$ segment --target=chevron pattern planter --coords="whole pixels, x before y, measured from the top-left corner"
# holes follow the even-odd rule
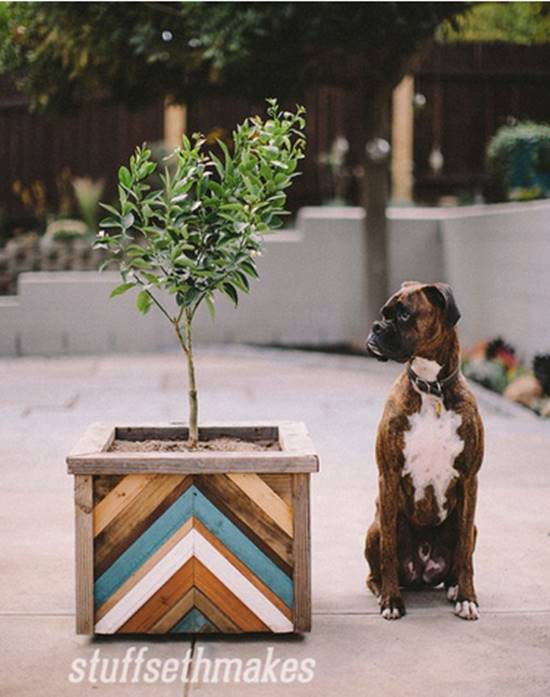
[[[114,438],[138,440],[186,438],[183,426],[108,427],[97,425],[91,428],[67,460],[70,472],[75,475],[77,606],[77,633],[86,634],[145,633],[155,634],[174,633],[306,632],[311,626],[309,518],[309,473],[318,469],[318,461],[302,423],[268,425],[212,426],[201,429],[201,440],[227,435],[250,439],[279,439],[281,451],[229,452],[107,452]]]

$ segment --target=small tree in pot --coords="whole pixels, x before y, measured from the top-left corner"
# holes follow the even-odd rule
[[[109,249],[119,267],[124,282],[113,290],[112,296],[120,295],[134,288],[139,290],[136,300],[138,310],[145,314],[155,305],[171,324],[187,361],[189,398],[189,446],[193,448],[198,445],[198,402],[193,351],[192,321],[203,301],[214,318],[216,293],[223,293],[237,306],[239,292],[248,292],[250,279],[257,278],[256,259],[263,246],[263,235],[280,226],[280,216],[285,214],[286,190],[298,174],[297,165],[304,155],[304,109],[298,106],[295,112],[281,111],[275,99],[268,99],[267,120],[257,116],[247,119],[234,130],[232,151],[219,140],[220,157],[205,148],[206,139],[199,134],[183,138],[183,145],[174,152],[175,165],[160,174],[160,186],[152,186],[149,182],[158,167],[146,146],[137,148],[127,167],[122,165],[118,173],[118,207],[102,204],[110,215],[102,221],[97,245]]]
[[[189,376],[190,428],[175,424],[92,424],[67,458],[69,473],[75,476],[76,628],[82,634],[245,632],[305,632],[311,629],[311,566],[309,508],[309,475],[319,469],[319,460],[303,423],[287,421],[207,424],[201,427],[201,440],[210,443],[199,449],[198,410],[192,337],[193,319],[204,301],[213,315],[216,293],[226,294],[235,304],[257,274],[256,257],[262,247],[263,235],[278,225],[285,208],[286,190],[295,176],[304,149],[303,110],[280,111],[276,102],[270,99],[267,119],[249,118],[234,131],[232,147],[219,143],[220,157],[206,149],[202,136],[185,139],[173,156],[171,167],[154,177],[157,167],[146,147],[138,148],[127,166],[119,169],[119,206],[105,206],[108,212],[98,244],[107,248],[119,265],[124,282],[112,291],[115,296],[136,288],[138,309],[145,313],[155,306],[171,324],[186,359]],[[143,441],[180,441],[189,439],[185,448],[147,448]],[[218,447],[220,437],[235,440],[236,449]]]

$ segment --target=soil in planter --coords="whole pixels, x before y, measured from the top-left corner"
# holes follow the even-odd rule
[[[275,451],[280,451],[279,442],[272,440],[249,441],[232,437],[220,437],[205,441],[199,441],[198,446],[193,449],[189,448],[187,441],[181,440],[145,440],[141,441],[123,440],[115,440],[110,447],[109,452],[154,452],[158,451],[171,452],[192,452],[203,451],[236,452]]]

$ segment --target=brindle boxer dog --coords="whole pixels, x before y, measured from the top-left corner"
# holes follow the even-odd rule
[[[387,302],[381,310],[382,319],[374,323],[367,341],[367,352],[380,360],[391,360],[409,364],[392,388],[378,429],[376,455],[379,472],[379,491],[375,519],[367,533],[365,553],[370,569],[366,585],[378,597],[382,616],[386,619],[398,619],[406,613],[399,588],[445,585],[448,600],[455,604],[455,614],[463,619],[476,620],[480,616],[473,580],[473,555],[476,537],[474,521],[477,489],[477,474],[482,463],[484,446],[483,428],[474,397],[460,371],[459,343],[455,326],[461,316],[450,287],[442,283],[425,284],[407,281]]]

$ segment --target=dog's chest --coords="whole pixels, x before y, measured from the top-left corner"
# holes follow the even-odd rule
[[[454,411],[442,409],[438,412],[436,401],[432,396],[422,394],[421,410],[408,417],[410,429],[404,433],[404,465],[402,476],[410,476],[414,489],[415,503],[422,501],[429,486],[433,487],[434,498],[438,507],[440,522],[444,520],[447,513],[444,506],[446,493],[452,481],[460,475],[454,466],[456,458],[463,451],[464,443],[457,432],[462,422],[462,417]]]

